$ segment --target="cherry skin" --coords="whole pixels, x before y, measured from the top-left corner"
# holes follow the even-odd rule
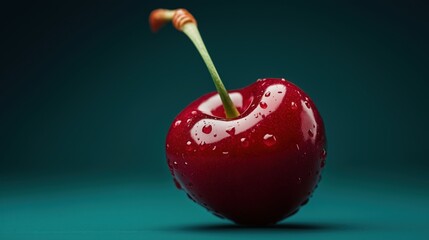
[[[262,79],[245,88],[229,92],[232,100],[240,113],[239,117],[226,119],[219,93],[210,93],[199,98],[183,110],[172,123],[166,139],[166,152],[168,164],[177,187],[186,192],[190,198],[217,216],[229,219],[239,224],[248,225],[262,225],[273,224],[297,212],[301,206],[307,203],[320,178],[321,171],[325,164],[326,152],[326,142],[325,131],[322,119],[313,102],[303,91],[293,84],[283,79]]]

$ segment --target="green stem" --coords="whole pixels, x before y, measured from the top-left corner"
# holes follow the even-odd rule
[[[204,61],[212,78],[216,88],[219,94],[224,107],[225,113],[227,118],[234,118],[239,116],[240,114],[235,106],[232,101],[213,63],[202,39],[197,27],[195,23],[188,23],[183,26],[182,30],[191,40],[197,49]]]

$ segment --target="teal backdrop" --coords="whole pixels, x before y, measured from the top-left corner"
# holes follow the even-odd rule
[[[38,1],[4,3],[0,10],[1,29],[0,109],[0,239],[14,239],[32,237],[51,239],[149,238],[253,238],[262,237],[283,238],[287,235],[309,238],[319,237],[334,238],[376,238],[382,236],[401,239],[406,236],[416,239],[429,237],[427,221],[429,194],[428,158],[426,152],[428,145],[428,113],[426,93],[429,76],[429,7],[424,1],[267,1]],[[187,7],[197,18],[201,33],[224,82],[228,89],[242,88],[263,77],[284,77],[301,87],[315,102],[325,121],[329,146],[328,157],[321,184],[308,207],[279,227],[259,229],[238,228],[214,217],[186,199],[186,195],[174,188],[165,159],[165,136],[174,117],[191,102],[203,94],[214,90],[209,74],[193,45],[186,37],[169,26],[155,34],[151,33],[147,19],[151,9]]]

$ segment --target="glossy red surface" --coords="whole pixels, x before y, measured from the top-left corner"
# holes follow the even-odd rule
[[[190,198],[216,215],[227,218],[237,223],[254,225],[275,223],[295,213],[302,205],[306,203],[317,185],[326,157],[326,141],[323,121],[311,99],[295,85],[283,79],[262,79],[249,86],[240,90],[230,91],[230,95],[241,114],[238,118],[226,120],[220,98],[217,93],[210,93],[193,102],[178,115],[172,124],[166,139],[166,152],[169,166],[177,186],[186,192]]]

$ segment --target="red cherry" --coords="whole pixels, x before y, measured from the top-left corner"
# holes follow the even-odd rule
[[[326,142],[325,131],[322,119],[314,104],[308,96],[295,85],[283,79],[261,79],[242,89],[228,92],[217,84],[220,79],[206,52],[199,45],[195,44],[202,54],[214,79],[218,92],[206,94],[189,105],[176,117],[171,126],[166,139],[166,153],[170,170],[177,187],[187,193],[188,197],[217,216],[229,219],[239,224],[252,225],[260,225],[273,224],[297,212],[301,206],[307,203],[320,178],[321,171],[325,164],[326,154]],[[176,23],[176,28],[183,30],[194,42],[198,42],[199,34],[195,36],[195,20],[182,26],[176,22],[186,22],[186,15],[179,14],[173,10],[161,10],[166,12],[165,17]]]
[[[210,93],[194,101],[177,116],[174,122],[192,119],[191,125],[172,125],[168,133],[166,142],[170,147],[166,150],[169,165],[178,162],[178,168],[170,168],[175,179],[194,200],[212,212],[241,224],[270,224],[281,220],[299,209],[301,205],[307,201],[318,181],[325,152],[325,133],[322,118],[307,95],[292,83],[279,79],[265,79],[240,90],[230,92],[230,96],[240,112],[240,117],[228,120],[224,114],[221,100],[217,93]],[[211,125],[211,134],[206,134],[206,127]],[[291,102],[297,103],[298,109],[291,108]],[[193,146],[192,151],[187,151],[188,143]],[[267,107],[262,107],[260,103],[265,103]],[[231,129],[236,131],[231,135]],[[198,111],[194,116],[193,111]],[[311,107],[307,107],[306,101]]]

